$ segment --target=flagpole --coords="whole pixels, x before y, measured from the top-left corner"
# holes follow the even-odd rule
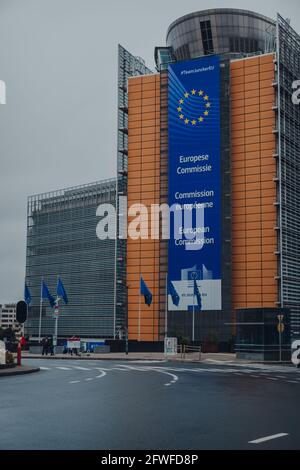
[[[53,341],[53,346],[55,346],[55,353],[57,353],[57,345],[58,329],[58,325],[59,307],[59,298],[57,295],[55,303],[54,312],[56,309],[55,316],[55,329]]]
[[[40,296],[40,306],[39,323],[39,345],[41,342],[41,336],[42,318],[42,308],[43,302],[42,293],[43,277],[41,279]]]
[[[55,316],[54,336],[53,339],[53,346],[55,346],[55,355],[57,352],[57,343],[58,329],[58,325],[59,307],[59,297],[56,293],[56,298],[54,310]],[[59,276],[57,276],[57,282],[56,287],[58,284]],[[57,286],[56,289],[57,291]]]
[[[169,337],[168,336],[168,272],[166,275],[166,280],[165,297],[166,297],[165,302],[165,338]]]
[[[192,326],[192,342],[196,341],[195,340],[195,285],[193,285],[193,309]],[[194,279],[194,283],[196,282]]]
[[[139,293],[139,308],[138,325],[138,341],[140,341],[141,337],[141,293],[140,291]],[[139,289],[141,292],[141,287],[139,285]]]

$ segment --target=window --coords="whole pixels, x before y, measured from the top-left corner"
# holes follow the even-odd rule
[[[209,21],[201,21],[200,24],[201,33],[203,46],[203,50],[205,55],[209,54],[214,52],[214,49],[212,37],[211,22]]]
[[[183,45],[179,47],[176,51],[176,56],[177,60],[183,60],[190,59],[191,56],[190,55],[189,44],[183,44]]]
[[[259,51],[259,48],[258,41],[259,40],[246,37],[231,37],[230,40],[230,52],[244,52],[248,53],[255,52]]]

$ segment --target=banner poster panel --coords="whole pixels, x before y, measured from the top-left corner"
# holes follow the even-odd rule
[[[220,60],[218,55],[195,60],[176,63],[169,65],[168,73],[169,83],[168,96],[169,140],[169,204],[171,208],[170,229],[170,238],[168,252],[168,275],[180,297],[180,302],[177,308],[169,295],[169,309],[173,311],[190,311],[194,308],[203,311],[222,310],[221,289],[221,194],[220,89]],[[200,295],[193,295],[197,293],[195,279]]]

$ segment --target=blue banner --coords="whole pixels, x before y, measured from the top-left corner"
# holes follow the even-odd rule
[[[168,261],[168,275],[180,297],[179,307],[174,306],[169,296],[169,309],[174,310],[192,310],[198,302],[194,295],[195,279],[201,300],[201,311],[222,310],[221,295],[221,169],[220,116],[220,60],[218,56],[208,57],[186,62],[180,62],[169,65],[169,102],[168,107],[169,129],[169,204],[172,208]],[[182,214],[182,219],[178,218],[178,214]]]

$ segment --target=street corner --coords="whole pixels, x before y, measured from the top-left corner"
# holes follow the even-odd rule
[[[7,377],[21,375],[26,375],[41,371],[39,367],[21,366],[16,366],[18,365],[11,367],[0,368],[0,379],[3,377]]]

